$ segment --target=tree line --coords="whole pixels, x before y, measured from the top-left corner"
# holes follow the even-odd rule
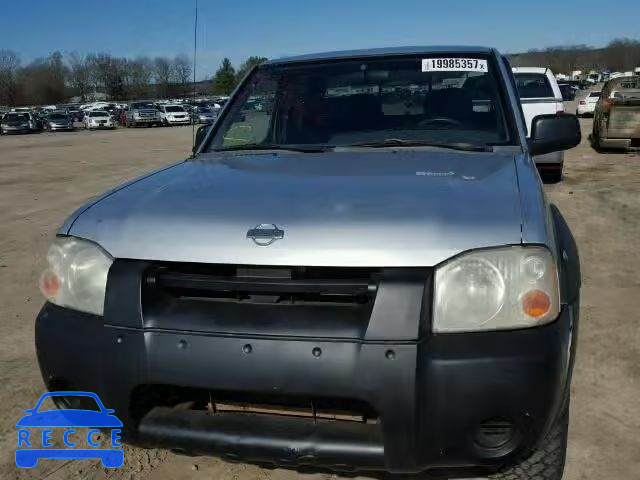
[[[530,50],[525,53],[513,54],[509,56],[513,66],[531,67],[536,66],[548,67],[555,73],[563,73],[568,74],[578,69],[585,73],[591,70],[601,71],[605,70],[626,72],[640,66],[640,40],[622,38],[613,40],[605,48],[594,48],[584,45],[550,47],[545,49],[537,50]]]
[[[82,101],[91,99],[97,91],[104,94],[108,100],[126,100],[148,98],[186,97],[192,93],[192,60],[188,55],[180,54],[174,57],[118,57],[105,53],[82,55],[75,52],[65,56],[58,51],[24,65],[16,53],[9,50],[0,50],[0,105],[14,106],[65,103],[71,96],[77,96]],[[556,73],[569,73],[574,70],[595,70],[628,71],[640,66],[640,41],[631,39],[615,39],[603,48],[594,48],[584,45],[553,47],[509,55],[513,66],[538,66],[549,67]],[[252,67],[268,59],[252,55],[236,68],[227,57],[223,60],[210,81],[198,82],[199,93],[209,93],[227,96]]]
[[[39,58],[23,66],[19,55],[10,50],[0,50],[0,105],[12,106],[66,103],[70,97],[79,97],[81,102],[92,100],[98,92],[105,95],[107,100],[119,101],[148,98],[166,98],[185,97],[193,94],[192,75],[192,59],[183,53],[172,57],[151,57],[142,56],[134,58],[118,57],[105,53],[82,55],[75,52],[65,56],[57,50],[46,58]],[[198,83],[200,93],[226,95],[230,93],[241,78],[255,65],[267,60],[266,58],[253,56],[235,68],[229,59],[225,58],[211,80]]]

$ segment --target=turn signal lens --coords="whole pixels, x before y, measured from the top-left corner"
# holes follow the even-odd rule
[[[551,300],[548,294],[540,290],[533,290],[524,294],[522,298],[522,306],[525,313],[529,316],[537,319],[548,313],[551,307]]]
[[[46,270],[41,276],[39,285],[41,291],[46,298],[51,299],[56,297],[60,291],[61,284],[60,279],[55,273],[50,270]]]

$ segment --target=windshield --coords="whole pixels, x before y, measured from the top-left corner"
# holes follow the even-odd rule
[[[600,98],[601,94],[601,92],[591,92],[589,95],[590,98]]]
[[[93,112],[89,112],[89,116],[92,117],[108,117],[109,115],[107,112],[103,111],[91,111]]]
[[[131,109],[154,109],[156,108],[154,104],[152,103],[135,103],[131,105]]]
[[[620,89],[640,89],[640,77],[637,77],[639,78],[626,80],[620,83],[618,87]]]
[[[5,116],[3,120],[7,122],[12,122],[21,121],[28,122],[29,120],[29,114],[24,114],[10,113]]]
[[[520,98],[554,98],[555,96],[552,88],[546,74],[528,73],[514,73],[516,84]]]
[[[168,106],[164,108],[166,112],[185,112],[184,108],[180,106]]]
[[[349,146],[366,143],[392,141],[448,143],[461,142],[484,145],[505,143],[509,140],[494,67],[491,62],[479,55],[447,57],[419,56],[356,60],[329,61],[325,63],[270,65],[258,68],[237,93],[208,149],[238,148],[244,145],[288,145]]]
[[[49,114],[48,117],[51,120],[65,120],[68,118],[64,115],[59,113],[55,113],[53,114]]]

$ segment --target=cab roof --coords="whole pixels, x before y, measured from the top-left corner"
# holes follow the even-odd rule
[[[458,54],[462,53],[490,55],[496,51],[492,48],[476,46],[406,46],[404,47],[391,47],[353,50],[335,51],[317,53],[286,57],[276,59],[266,62],[267,65],[303,62],[310,62],[322,60],[331,60],[372,57],[378,57],[398,55],[427,54],[441,54],[445,53]]]
[[[549,68],[545,67],[513,67],[512,69],[514,73],[529,73],[546,74],[547,72],[551,72]]]

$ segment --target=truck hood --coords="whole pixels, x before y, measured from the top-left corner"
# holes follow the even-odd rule
[[[521,243],[521,211],[513,152],[455,152],[429,148],[413,150],[367,150],[326,153],[221,153],[202,155],[197,160],[184,162],[128,184],[107,194],[69,220],[61,232],[95,241],[116,258],[232,264],[332,266],[432,266],[468,249]],[[284,237],[265,247],[247,237],[248,231],[262,224],[275,225],[284,232]]]

